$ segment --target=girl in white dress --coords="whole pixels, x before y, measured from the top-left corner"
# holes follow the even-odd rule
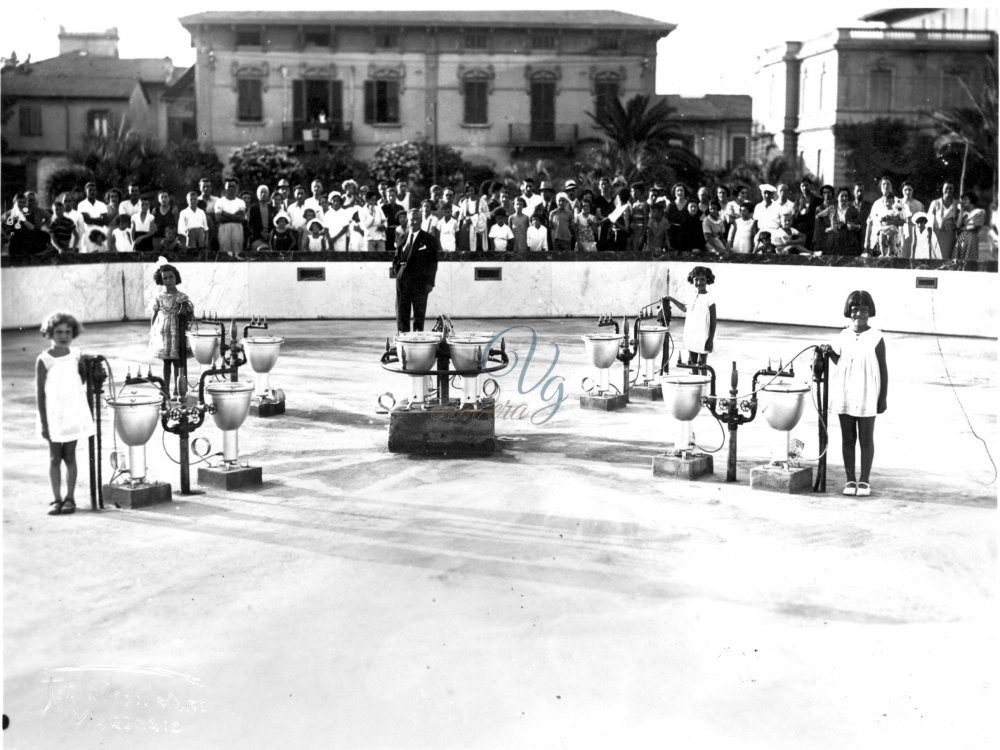
[[[437,225],[439,244],[441,252],[455,252],[457,248],[456,241],[456,236],[458,228],[458,223],[454,216],[448,211],[445,211],[439,218]]]
[[[829,403],[831,412],[838,414],[842,433],[842,451],[847,480],[843,493],[847,495],[870,496],[869,481],[874,452],[873,436],[875,416],[886,410],[888,376],[886,362],[885,345],[881,331],[868,325],[869,318],[875,316],[875,304],[868,291],[860,290],[851,292],[845,303],[844,317],[851,319],[851,324],[840,333],[833,345],[824,347],[834,366],[830,371]],[[855,474],[855,443],[860,441],[861,451],[860,477]]]
[[[673,303],[682,311],[686,313],[683,336],[684,347],[688,350],[688,365],[707,365],[707,354],[713,351],[717,320],[714,296],[707,291],[707,286],[715,281],[714,274],[711,269],[703,266],[695,266],[688,275],[688,282],[695,286],[686,303],[667,295],[666,299]],[[696,368],[691,371],[695,373],[707,374],[707,370],[701,370]]]
[[[50,339],[51,347],[37,357],[36,364],[36,391],[38,414],[38,431],[41,437],[48,442],[50,455],[49,476],[54,499],[49,515],[70,514],[76,510],[74,495],[77,477],[76,451],[77,441],[94,435],[94,425],[84,386],[85,372],[80,350],[69,346],[70,342],[80,334],[81,326],[71,313],[58,311],[48,316],[41,326],[42,335]],[[66,497],[60,496],[62,463],[66,466]]]

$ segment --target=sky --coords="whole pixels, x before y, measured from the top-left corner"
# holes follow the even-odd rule
[[[837,27],[865,25],[857,19],[864,14],[892,6],[846,0],[827,3],[714,0],[673,4],[630,0],[576,1],[548,0],[546,10],[613,9],[676,24],[678,28],[659,43],[657,59],[657,93],[690,96],[749,93],[760,52],[787,41],[799,41],[819,36]],[[0,29],[0,54],[7,56],[14,50],[22,61],[29,53],[35,61],[58,55],[58,36],[60,24],[70,31],[98,31],[118,26],[120,57],[171,57],[176,66],[187,66],[195,62],[189,34],[179,25],[178,17],[210,10],[274,10],[281,6],[289,10],[330,10],[330,0],[297,0],[278,4],[256,0],[174,0],[133,3],[54,0],[37,5],[19,2],[4,9]],[[509,9],[511,13],[526,12],[539,4],[517,0],[502,3],[431,0],[430,5],[366,0],[364,7],[369,10],[440,9]],[[921,7],[924,3],[908,2],[905,7]]]

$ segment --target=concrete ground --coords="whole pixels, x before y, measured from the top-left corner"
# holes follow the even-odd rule
[[[725,449],[716,456],[715,476],[697,481],[652,478],[651,458],[672,443],[674,430],[662,404],[636,403],[614,414],[579,409],[580,379],[589,372],[579,334],[594,329],[593,320],[542,320],[529,369],[530,330],[509,331],[506,346],[521,357],[516,372],[500,379],[501,397],[540,419],[560,376],[568,397],[549,421],[499,420],[500,453],[486,459],[436,459],[387,453],[388,416],[376,414],[378,393],[405,391],[404,376],[384,371],[377,362],[393,325],[386,321],[274,322],[271,331],[287,339],[270,382],[288,394],[285,417],[249,420],[239,434],[242,456],[264,470],[263,488],[179,495],[176,437],[158,432],[146,447],[151,476],[174,484],[174,503],[144,510],[87,510],[86,448],[80,449],[79,513],[48,517],[47,452],[34,433],[33,360],[45,344],[34,331],[3,333],[4,679],[7,748],[710,748],[996,748],[996,435],[996,341],[888,334],[889,412],[878,418],[871,498],[844,497],[839,428],[832,428],[828,492],[786,496],[748,488],[749,469],[766,461],[779,435],[759,419],[739,429],[738,482],[725,483]],[[739,364],[744,394],[755,369],[831,338],[835,331],[722,322],[712,360],[726,389],[732,360]],[[118,380],[144,356],[145,323],[90,324],[78,342],[85,351],[108,355]],[[698,443],[715,449],[724,436],[705,412],[693,424]],[[794,434],[815,458],[817,417],[811,406]],[[456,321],[457,328],[499,331],[528,321]],[[219,450],[222,436],[213,424],[199,429]],[[112,449],[110,412],[105,414],[106,450]]]

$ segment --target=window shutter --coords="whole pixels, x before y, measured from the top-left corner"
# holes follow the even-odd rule
[[[331,81],[330,107],[329,111],[330,115],[330,122],[339,123],[343,122],[344,115],[343,110],[342,81],[336,80]]]
[[[386,122],[396,123],[400,121],[399,102],[399,85],[397,81],[386,81]]]
[[[376,81],[365,81],[364,92],[364,122],[371,123],[375,121],[375,104],[376,100],[375,91]]]
[[[305,119],[305,80],[293,80],[293,120],[300,121]]]

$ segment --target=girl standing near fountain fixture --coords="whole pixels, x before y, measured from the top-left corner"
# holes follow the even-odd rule
[[[36,390],[39,435],[48,442],[50,455],[49,476],[54,499],[49,515],[71,514],[75,511],[74,493],[77,477],[76,450],[77,441],[94,435],[94,424],[86,398],[85,375],[79,349],[69,347],[70,342],[79,335],[81,327],[74,315],[59,311],[51,314],[41,324],[42,335],[50,339],[51,347],[39,355],[36,361]],[[61,466],[64,462],[66,466],[66,497],[60,498]]]
[[[825,346],[824,350],[836,366],[831,370],[830,387],[830,412],[838,414],[842,433],[842,449],[847,481],[843,491],[845,495],[870,496],[869,481],[874,452],[873,436],[875,416],[886,410],[888,376],[884,341],[881,331],[868,325],[868,320],[876,314],[875,302],[866,290],[852,291],[844,305],[844,317],[850,318],[851,324],[840,333],[835,344]],[[855,444],[859,440],[861,448],[861,469],[859,478],[855,473]]]
[[[182,314],[189,321],[194,315],[193,304],[188,296],[176,288],[181,281],[179,271],[173,266],[163,262],[155,271],[153,279],[156,284],[165,288],[153,301],[150,334],[150,352],[152,356],[163,360],[163,380],[169,391],[173,383],[171,375],[172,369],[175,377],[186,370],[185,361],[192,354],[186,342],[185,332],[181,327],[179,319]]]
[[[694,290],[687,304],[667,294],[666,299],[673,303],[682,311],[686,313],[683,337],[683,343],[688,352],[688,365],[707,365],[707,354],[713,351],[717,320],[714,296],[707,291],[707,286],[715,281],[714,274],[711,269],[703,266],[697,266],[692,269],[687,278],[689,283],[694,284]],[[707,370],[693,369],[694,374],[708,374]]]

